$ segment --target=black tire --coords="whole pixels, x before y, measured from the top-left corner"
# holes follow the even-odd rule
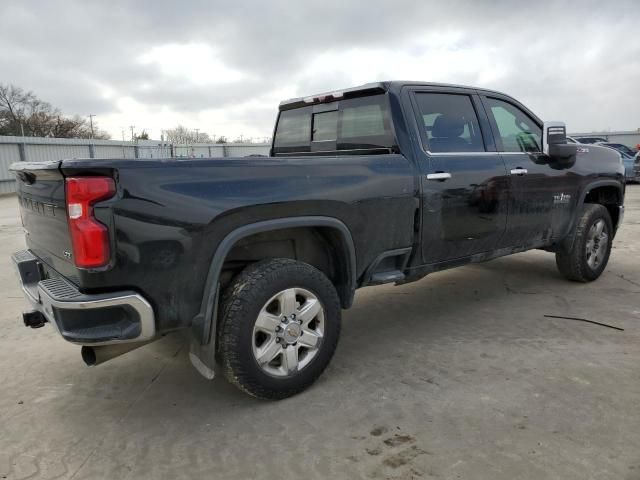
[[[246,393],[262,399],[283,399],[294,395],[304,390],[314,383],[328,365],[336,349],[341,327],[341,309],[337,292],[328,278],[319,270],[308,264],[289,259],[280,258],[260,261],[244,269],[232,282],[223,295],[222,315],[219,331],[218,353],[226,378]],[[254,325],[260,312],[269,300],[280,292],[292,288],[300,288],[312,292],[319,301],[324,310],[324,335],[315,355],[305,367],[286,377],[276,377],[264,371],[259,365],[253,350],[254,340]]]
[[[571,250],[563,249],[556,252],[556,263],[559,270],[567,279],[579,282],[589,282],[597,279],[602,273],[606,267],[610,254],[613,237],[613,229],[610,214],[604,206],[599,204],[585,204],[578,222],[575,232]],[[604,221],[606,234],[608,235],[608,241],[599,261],[596,266],[591,266],[588,261],[587,244],[591,230],[600,220]]]

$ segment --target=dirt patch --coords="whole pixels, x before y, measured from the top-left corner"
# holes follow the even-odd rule
[[[401,435],[397,434],[392,437],[385,440],[384,441],[385,444],[391,447],[393,447],[404,444],[409,443],[415,442],[415,438],[409,435]]]

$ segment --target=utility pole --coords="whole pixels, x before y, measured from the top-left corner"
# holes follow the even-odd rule
[[[195,131],[196,132],[196,136],[195,143],[198,143],[199,135],[199,128],[196,128]]]
[[[133,125],[130,126],[131,132],[131,141],[133,142],[135,140],[134,135],[134,130],[135,126]]]
[[[93,119],[96,115],[94,114],[89,114],[88,116],[90,120],[90,124],[91,136],[92,140],[94,138],[94,134]]]

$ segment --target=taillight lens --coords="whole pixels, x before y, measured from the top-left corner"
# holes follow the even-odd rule
[[[94,268],[104,266],[109,262],[110,256],[109,239],[107,227],[95,219],[93,212],[93,205],[97,202],[112,197],[115,193],[115,184],[112,178],[104,177],[71,177],[66,179],[66,204],[75,265],[82,268]]]

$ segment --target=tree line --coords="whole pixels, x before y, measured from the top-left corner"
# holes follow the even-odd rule
[[[27,91],[14,85],[0,83],[0,136],[27,136],[56,138],[111,139],[108,133],[98,128],[97,123],[77,115],[69,116],[65,115],[57,108],[39,98],[31,91]],[[188,145],[196,143],[241,143],[250,139],[237,138],[231,141],[225,136],[219,136],[212,139],[206,132],[202,132],[179,125],[174,128],[163,130],[163,139],[169,143],[180,145]],[[132,140],[149,140],[149,135],[144,129],[140,134],[132,135]]]
[[[29,136],[63,138],[86,138],[109,139],[111,135],[99,129],[97,125],[78,115],[66,116],[57,108],[37,97],[34,93],[13,85],[0,84],[0,135]]]

